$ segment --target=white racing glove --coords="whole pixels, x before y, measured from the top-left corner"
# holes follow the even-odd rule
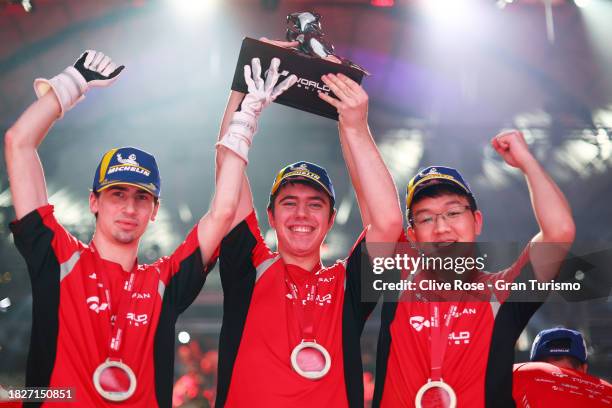
[[[280,63],[279,58],[273,58],[269,68],[265,74],[265,82],[261,76],[261,64],[259,58],[253,58],[250,66],[244,65],[244,75],[248,88],[248,92],[241,104],[241,110],[233,114],[227,133],[223,135],[218,143],[233,151],[248,163],[248,152],[257,129],[257,121],[261,111],[295,83],[298,78],[293,74],[277,85],[279,74],[278,70]]]
[[[40,98],[50,90],[54,92],[61,106],[60,118],[77,103],[84,98],[84,95],[90,87],[105,87],[111,85],[125,67],[123,65],[118,67],[109,57],[100,52],[90,50],[86,50],[73,65],[68,67],[62,72],[51,79],[37,78],[34,82],[34,87],[37,97]]]

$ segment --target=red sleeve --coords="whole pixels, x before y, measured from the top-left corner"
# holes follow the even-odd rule
[[[396,253],[403,255],[405,254],[412,258],[416,258],[419,256],[419,252],[414,248],[412,243],[408,239],[406,235],[405,231],[402,231],[397,241]],[[401,275],[401,279],[408,279],[411,274],[413,275],[418,271],[414,271],[410,268],[411,269],[403,269],[400,271]]]
[[[174,251],[170,256],[161,258],[156,262],[156,266],[160,269],[162,280],[165,284],[177,273],[182,269],[185,269],[185,263],[189,261],[190,268],[195,269],[193,272],[204,274],[208,273],[216,263],[219,251],[219,248],[217,248],[209,261],[207,265],[203,265],[198,237],[198,225],[196,224],[187,235],[185,239]]]
[[[484,273],[479,280],[488,283],[493,283],[502,280],[509,283],[514,281],[523,273],[526,268],[530,267],[529,244],[527,244],[522,251],[514,263],[508,268],[496,273]],[[511,293],[511,290],[497,290],[493,284],[493,292],[499,303],[503,303],[507,300]]]

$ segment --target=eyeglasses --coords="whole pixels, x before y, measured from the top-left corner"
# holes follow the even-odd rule
[[[442,213],[432,214],[426,213],[422,213],[412,219],[414,224],[418,227],[424,228],[433,226],[437,221],[437,217],[440,216],[449,224],[452,224],[458,221],[471,207],[468,204],[463,206],[457,206],[450,208]]]

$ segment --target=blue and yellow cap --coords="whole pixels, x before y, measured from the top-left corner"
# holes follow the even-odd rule
[[[92,191],[98,192],[114,185],[130,185],[144,189],[156,197],[159,197],[161,188],[159,171],[155,158],[150,154],[137,148],[129,147],[113,148],[106,152],[103,156],[96,170],[94,177]]]
[[[473,193],[459,172],[454,168],[439,166],[431,166],[420,170],[408,183],[406,194],[406,216],[410,219],[409,213],[413,199],[417,193],[430,186],[438,184],[448,184],[460,187],[468,195],[475,201]]]
[[[303,180],[320,187],[329,195],[332,207],[335,205],[335,194],[333,186],[327,172],[324,168],[312,163],[304,161],[301,161],[287,166],[280,170],[275,179],[271,189],[270,198],[271,202],[272,197],[280,188],[282,186],[288,182],[296,180]]]
[[[532,346],[530,357],[530,361],[541,361],[543,358],[551,356],[571,356],[577,359],[583,363],[587,363],[587,351],[585,342],[582,335],[579,331],[558,327],[556,328],[542,330],[536,337]]]

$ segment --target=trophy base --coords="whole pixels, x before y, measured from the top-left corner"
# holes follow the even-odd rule
[[[356,68],[305,55],[295,50],[280,47],[250,38],[245,38],[242,44],[234,75],[231,90],[246,93],[248,89],[244,77],[243,66],[251,63],[252,58],[260,58],[262,70],[269,66],[272,58],[277,56],[281,61],[279,82],[293,73],[298,77],[298,82],[278,97],[275,102],[301,110],[332,119],[338,120],[338,114],[335,108],[318,97],[318,91],[333,94],[321,79],[322,75],[332,73],[341,73],[359,83],[363,80],[364,72]]]

